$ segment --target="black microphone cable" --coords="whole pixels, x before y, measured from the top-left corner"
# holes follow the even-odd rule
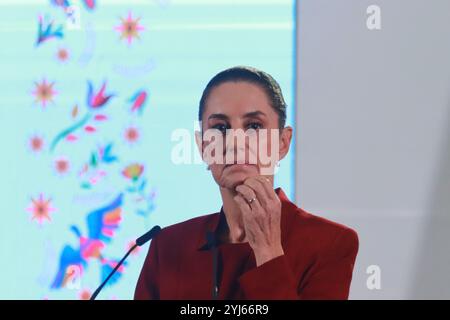
[[[218,284],[218,254],[217,241],[214,233],[208,231],[206,235],[208,246],[212,250],[213,256],[213,263],[212,282],[213,284],[212,289],[212,293],[211,295],[213,300],[217,300],[219,291]]]

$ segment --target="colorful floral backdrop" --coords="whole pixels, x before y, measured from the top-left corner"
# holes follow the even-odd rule
[[[289,106],[287,123],[292,124],[292,100],[294,57],[294,1],[156,0],[16,0],[0,0],[0,32],[2,39],[0,58],[1,197],[1,275],[0,298],[51,299],[86,299],[138,236],[156,224],[166,226],[192,217],[217,211],[221,205],[218,191],[204,165],[177,165],[171,161],[172,133],[176,128],[187,128],[192,134],[192,151],[196,152],[193,136],[199,98],[206,83],[218,71],[234,65],[252,65],[271,73],[280,83]],[[147,250],[147,245],[132,255],[101,294],[100,299],[128,299],[132,297],[135,284]],[[293,197],[293,151],[281,164],[276,183]]]

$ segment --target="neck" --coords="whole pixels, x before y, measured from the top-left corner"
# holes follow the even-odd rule
[[[244,242],[247,241],[242,217],[242,213],[240,209],[232,198],[238,194],[233,189],[223,188],[221,186],[220,190],[222,198],[223,206],[223,211],[224,211],[227,224],[224,228],[223,233],[223,237],[224,241],[234,243]]]

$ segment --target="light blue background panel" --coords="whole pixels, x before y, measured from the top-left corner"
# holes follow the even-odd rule
[[[80,11],[80,28],[69,30],[66,24],[67,17],[62,8],[52,5],[50,1],[31,1],[0,1],[0,67],[1,193],[0,210],[2,220],[0,234],[1,262],[0,299],[76,299],[93,292],[100,283],[102,259],[89,259],[80,277],[69,282],[68,286],[57,289],[49,288],[58,270],[58,261],[65,245],[79,249],[79,239],[69,227],[76,226],[84,237],[88,235],[87,215],[111,203],[118,194],[123,194],[120,213],[121,219],[109,243],[105,242],[100,254],[105,259],[119,260],[127,249],[130,242],[156,224],[165,226],[197,216],[218,211],[222,205],[218,189],[204,164],[176,165],[170,159],[175,142],[170,138],[176,128],[186,128],[192,135],[192,153],[197,152],[193,136],[201,93],[211,77],[221,70],[236,65],[250,65],[266,71],[280,82],[288,106],[288,124],[292,125],[293,114],[294,22],[294,3],[290,1],[97,1],[94,9],[90,10],[81,2],[72,2]],[[100,299],[132,299],[136,282],[149,244],[129,258],[122,275],[101,293]],[[293,151],[282,161],[276,182],[293,199]],[[62,26],[63,37],[51,39],[36,46],[39,16],[54,20],[53,27]],[[50,143],[63,130],[77,123],[88,113],[105,116],[104,120],[91,120],[72,133],[76,141],[61,140],[51,152]],[[115,29],[130,14],[145,28],[128,44]],[[88,81],[92,83],[94,96],[106,81],[105,94],[114,94],[106,104],[93,111],[87,107]],[[53,84],[54,96],[45,106],[35,99],[33,92],[44,79]],[[32,219],[33,200],[37,203],[41,196],[52,209],[50,221]],[[133,103],[130,99],[143,89],[148,95],[142,113],[131,111]],[[132,164],[142,165],[144,171],[137,175],[135,183],[122,172]],[[116,159],[110,162],[102,161],[99,149],[108,145],[112,146],[110,152]],[[43,139],[43,148],[38,153],[29,146],[32,137]],[[138,131],[138,138],[134,143],[124,136],[129,127]],[[65,62],[57,59],[57,52],[62,49],[69,53]],[[68,166],[67,171],[59,172],[56,163],[62,159]],[[87,175],[98,174],[97,181],[86,186]],[[87,166],[90,171],[82,173]]]

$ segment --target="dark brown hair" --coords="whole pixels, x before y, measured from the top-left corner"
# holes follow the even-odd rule
[[[265,72],[252,67],[244,66],[236,66],[220,72],[211,79],[204,90],[199,105],[199,111],[198,115],[199,121],[201,121],[206,105],[207,100],[213,89],[221,84],[228,82],[238,82],[240,81],[252,83],[257,85],[265,91],[272,107],[277,113],[279,117],[279,127],[280,129],[284,128],[286,120],[286,104],[284,100],[280,86],[272,76]]]

